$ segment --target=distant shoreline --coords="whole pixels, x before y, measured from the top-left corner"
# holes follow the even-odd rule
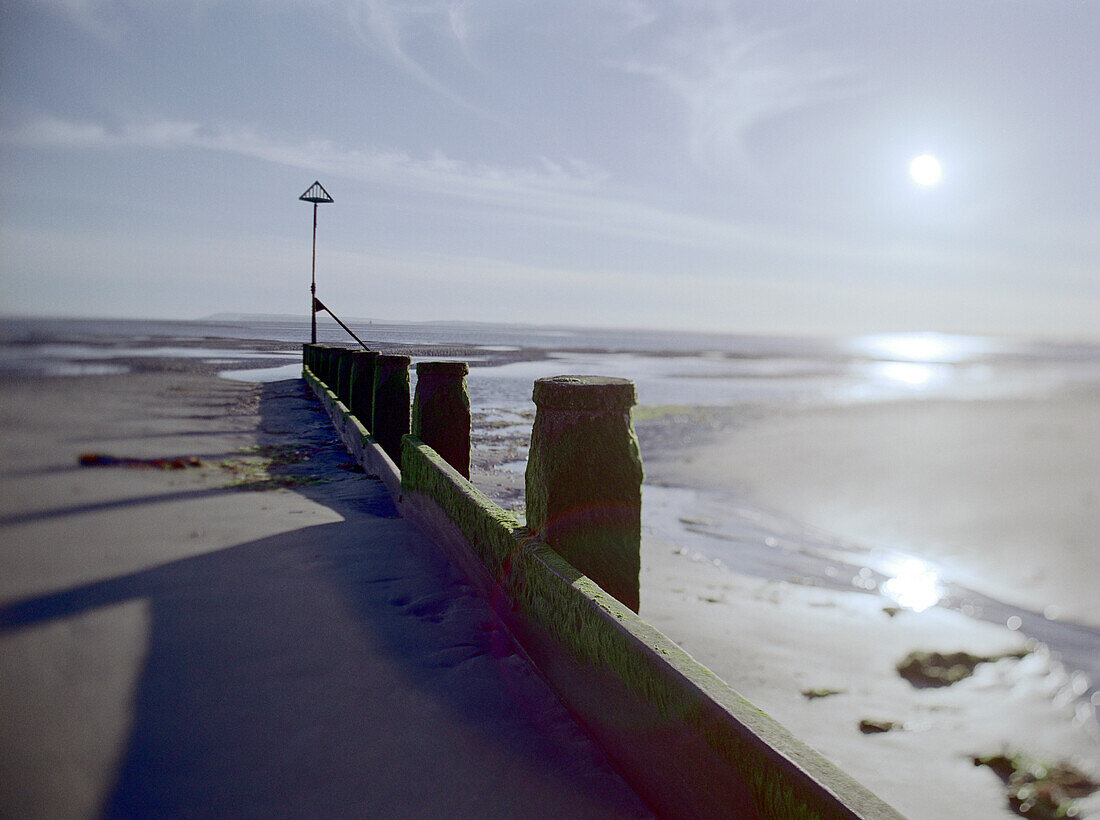
[[[342,317],[353,329],[374,328],[382,333],[394,330],[453,331],[465,334],[531,333],[556,338],[576,336],[616,340],[661,339],[673,349],[685,350],[683,339],[701,343],[700,349],[707,349],[706,340],[726,342],[775,340],[819,346],[852,339],[891,336],[935,336],[951,339],[989,339],[1015,348],[1033,346],[1100,348],[1100,337],[1077,334],[1012,334],[929,328],[900,330],[870,327],[851,331],[770,331],[759,329],[710,329],[625,326],[615,327],[553,323],[543,325],[518,322],[481,322],[458,320],[406,320],[372,317]],[[201,328],[252,327],[294,329],[294,338],[274,337],[280,341],[309,342],[309,315],[224,313],[197,318],[97,317],[0,313],[0,342],[5,338],[11,326],[123,326],[153,326]],[[318,314],[318,333],[334,336],[333,341],[352,342],[326,314]],[[260,338],[249,332],[247,338]]]

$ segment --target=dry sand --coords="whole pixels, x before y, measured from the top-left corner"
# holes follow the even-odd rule
[[[498,620],[423,536],[396,515],[381,482],[349,470],[329,424],[299,381],[257,386],[182,373],[5,380],[0,389],[0,817],[176,816],[197,813],[234,816],[531,816],[532,806],[551,816],[645,816],[644,808],[513,645]],[[204,467],[176,470],[76,466],[79,454],[91,451],[132,458],[199,456]]]
[[[1073,763],[1100,780],[1100,743],[1093,709],[1079,699],[1086,680],[1068,671],[1041,646],[1027,658],[980,665],[973,677],[942,689],[916,689],[898,675],[894,665],[912,650],[998,654],[1027,645],[1022,634],[939,607],[890,615],[883,608],[892,602],[879,595],[752,576],[738,573],[735,549],[720,567],[692,548],[700,514],[711,517],[709,532],[733,528],[739,515],[785,523],[795,550],[800,526],[823,542],[897,549],[941,564],[947,579],[1007,601],[1081,622],[1092,647],[1100,646],[1097,587],[1100,583],[1100,418],[1097,392],[1077,392],[1044,400],[936,401],[790,410],[731,425],[700,443],[677,448],[674,436],[640,423],[647,476],[641,614],[738,690],[913,820],[953,817],[1012,818],[998,778],[988,769],[971,766],[970,757],[1010,750]],[[857,726],[864,718],[897,722],[897,731],[864,735]],[[1078,803],[1081,816],[1100,817],[1100,793]],[[809,699],[803,691],[838,690],[838,695]],[[696,493],[662,489],[661,485],[696,488]]]

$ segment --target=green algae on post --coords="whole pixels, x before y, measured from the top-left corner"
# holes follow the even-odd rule
[[[636,613],[639,608],[642,461],[630,413],[636,399],[634,383],[626,379],[591,376],[562,376],[538,379],[534,384],[533,399],[537,407],[525,476],[527,522],[532,532],[593,581]]]

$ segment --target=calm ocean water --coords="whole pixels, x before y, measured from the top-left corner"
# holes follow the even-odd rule
[[[789,357],[833,357],[864,356],[902,359],[925,358],[934,361],[957,361],[973,358],[1031,360],[1035,359],[1100,360],[1100,342],[1061,342],[931,333],[910,333],[825,337],[803,337],[648,330],[549,327],[464,323],[366,323],[351,321],[350,326],[365,341],[391,344],[584,350]],[[271,341],[299,344],[310,341],[309,321],[256,319],[177,321],[0,317],[0,345],[39,343],[57,340],[100,342],[129,339],[137,342],[218,340]],[[318,342],[329,344],[355,344],[342,328],[321,316],[318,320]]]
[[[734,403],[851,402],[943,396],[978,398],[993,395],[1042,393],[1075,384],[1100,384],[1100,345],[926,333],[819,338],[658,331],[465,324],[391,324],[351,322],[352,329],[369,345],[380,349],[413,348],[417,358],[460,358],[471,362],[470,391],[474,404],[512,410],[529,405],[531,384],[538,377],[568,373],[586,373],[630,378],[636,381],[641,405],[718,405]],[[118,374],[134,368],[155,369],[159,360],[184,359],[218,369],[226,377],[257,381],[295,377],[300,359],[297,346],[309,339],[308,320],[228,320],[190,321],[0,318],[0,373],[48,376]],[[319,316],[319,342],[355,344],[333,321]]]

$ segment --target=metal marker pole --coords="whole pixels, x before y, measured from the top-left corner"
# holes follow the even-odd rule
[[[314,201],[313,224],[313,247],[312,262],[311,285],[311,343],[317,344],[316,315],[316,303],[315,305],[316,291],[315,271],[316,265],[316,246],[317,224],[317,211],[318,203]]]
[[[317,218],[317,208],[318,204],[334,202],[317,180],[299,197],[299,200],[310,202],[314,204],[313,221],[313,237],[311,283],[311,343],[315,345],[317,341],[316,322],[316,254]]]

